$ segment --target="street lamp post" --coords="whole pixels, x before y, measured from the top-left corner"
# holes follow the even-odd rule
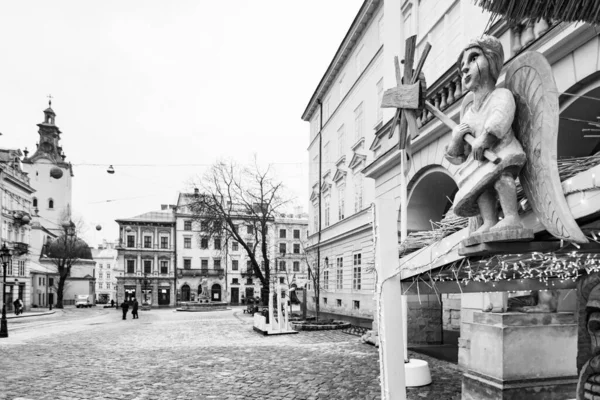
[[[0,334],[0,338],[4,338],[8,337],[7,321],[6,316],[6,279],[7,267],[12,257],[9,249],[7,248],[5,242],[0,251],[0,256],[3,268],[3,286],[2,290],[3,294],[3,303],[1,319]]]

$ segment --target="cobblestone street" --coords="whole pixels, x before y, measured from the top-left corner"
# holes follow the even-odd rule
[[[0,341],[0,371],[0,399],[314,399],[380,399],[378,352],[376,348],[359,342],[358,337],[338,331],[304,332],[294,335],[263,337],[252,330],[251,317],[236,309],[210,313],[184,313],[171,310],[156,310],[140,313],[140,320],[122,320],[119,312],[112,310],[89,310],[90,319],[52,319],[36,328],[36,323],[28,321],[22,325],[9,321],[10,338]],[[436,391],[460,388],[460,374],[457,379],[449,379],[428,387],[409,391],[409,399],[433,398]],[[432,365],[432,374],[445,373],[445,368]],[[455,398],[436,395],[439,400]]]

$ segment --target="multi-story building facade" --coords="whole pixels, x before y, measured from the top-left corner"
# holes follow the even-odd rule
[[[117,246],[118,253],[117,260],[118,270],[123,272],[123,276],[117,276],[117,286],[116,301],[131,301],[135,297],[140,303],[149,302],[151,307],[175,306],[175,270],[176,266],[175,249],[175,217],[173,208],[164,207],[159,211],[150,212],[133,217],[115,220],[119,226],[119,242]]]
[[[35,191],[31,185],[29,175],[22,169],[21,160],[22,154],[20,150],[0,149],[0,174],[1,206],[2,242],[11,250],[12,258],[7,267],[6,291],[4,297],[8,311],[13,309],[12,302],[17,299],[22,299],[25,309],[30,309],[32,292],[29,277],[29,264],[27,255],[30,250],[30,246],[32,211],[32,195]]]
[[[273,275],[278,281],[283,291],[293,287],[297,287],[308,280],[307,256],[304,249],[306,245],[308,233],[308,215],[302,212],[299,208],[295,213],[285,214],[279,214],[275,219],[273,223],[273,231],[275,236],[274,243],[274,249],[272,257],[274,261],[274,271]],[[291,296],[292,300],[297,301],[301,301],[293,293]]]
[[[383,10],[379,1],[366,1],[316,88],[301,118],[310,123],[308,155],[309,159],[309,186],[311,192],[309,210],[310,231],[306,250],[307,256],[321,273],[321,289],[320,308],[324,312],[336,315],[341,318],[348,317],[372,319],[375,306],[373,296],[375,285],[375,276],[373,272],[373,222],[372,203],[374,196],[374,181],[365,178],[361,170],[375,158],[369,147],[373,136],[384,124],[383,114],[379,106],[384,87],[382,64],[383,60]]]
[[[246,250],[234,239],[223,233],[223,236],[207,235],[210,228],[207,221],[203,221],[192,214],[187,205],[195,194],[181,193],[178,198],[176,215],[177,219],[177,253],[178,275],[177,283],[181,301],[192,301],[204,296],[212,301],[223,301],[232,304],[239,304],[260,296],[261,282],[254,276]],[[307,215],[300,213],[294,214],[280,214],[269,225],[269,236],[267,246],[271,263],[271,275],[273,284],[278,280],[285,290],[297,281],[307,277],[304,249],[307,233]],[[254,226],[241,214],[235,221],[237,230],[248,245],[253,247],[257,238]],[[264,267],[262,257],[258,255],[258,262]],[[202,293],[203,282],[209,293]]]
[[[92,249],[92,253],[93,259],[96,264],[97,277],[96,280],[96,288],[97,302],[103,304],[110,303],[111,300],[117,301],[117,276],[123,276],[123,270],[119,268],[118,259],[118,252],[115,243],[105,241],[96,249]]]

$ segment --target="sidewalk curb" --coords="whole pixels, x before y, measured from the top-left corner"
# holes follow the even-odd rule
[[[43,313],[36,313],[32,314],[30,313],[26,315],[22,314],[22,315],[15,316],[15,315],[5,317],[8,319],[16,319],[33,317],[40,316],[51,315],[55,313],[55,312],[53,309],[52,311],[48,311]]]

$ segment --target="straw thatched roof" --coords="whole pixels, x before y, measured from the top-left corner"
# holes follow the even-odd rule
[[[594,24],[600,23],[600,0],[473,0],[477,5],[490,12],[495,16],[500,16],[511,21],[520,21],[526,18],[537,19],[543,18],[549,20],[564,22],[569,22],[582,21]]]

